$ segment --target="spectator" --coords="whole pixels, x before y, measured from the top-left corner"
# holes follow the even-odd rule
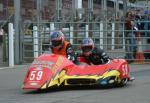
[[[127,11],[125,22],[125,41],[126,47],[125,45],[126,54],[125,58],[129,61],[127,62],[132,62],[136,55],[137,46],[136,43],[135,32],[134,31],[138,29],[136,28],[134,22],[135,16],[130,10],[128,13]]]
[[[0,46],[1,46],[3,42],[3,38],[4,32],[2,28],[0,28]]]

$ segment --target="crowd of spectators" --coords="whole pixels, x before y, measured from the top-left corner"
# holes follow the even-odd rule
[[[125,39],[126,47],[125,51],[126,49],[126,54],[125,58],[128,59],[129,62],[131,62],[135,59],[137,51],[138,46],[137,41],[140,35],[140,37],[145,37],[147,38],[150,37],[150,11],[145,11],[142,15],[140,11],[141,10],[130,10],[126,13],[125,26]],[[146,59],[148,55],[147,55],[148,53],[146,53],[145,56]]]

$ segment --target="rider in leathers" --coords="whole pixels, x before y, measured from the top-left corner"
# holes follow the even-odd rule
[[[71,43],[70,43],[64,39],[64,34],[60,31],[56,31],[54,32],[50,35],[51,41],[51,45],[52,43],[51,49],[52,53],[66,56],[67,58],[75,63],[76,62],[74,50],[73,49]]]
[[[95,47],[93,40],[90,38],[85,38],[87,39],[83,39],[81,46],[82,51],[82,55],[80,56],[83,56],[86,60],[89,65],[97,65],[106,63],[108,61],[109,57],[104,51],[105,50],[103,50],[99,48]]]

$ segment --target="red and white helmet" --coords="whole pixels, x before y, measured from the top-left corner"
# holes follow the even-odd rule
[[[90,38],[85,38],[87,39],[83,39],[82,42],[81,47],[83,54],[88,55],[89,55],[94,48],[94,43],[92,39]]]
[[[57,48],[63,45],[64,41],[64,34],[60,31],[54,31],[50,36],[51,42],[53,47],[56,48]]]

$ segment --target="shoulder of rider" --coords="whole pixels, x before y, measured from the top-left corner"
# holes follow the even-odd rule
[[[96,47],[95,46],[92,52],[93,53],[98,54],[104,52],[104,50],[100,48]]]

